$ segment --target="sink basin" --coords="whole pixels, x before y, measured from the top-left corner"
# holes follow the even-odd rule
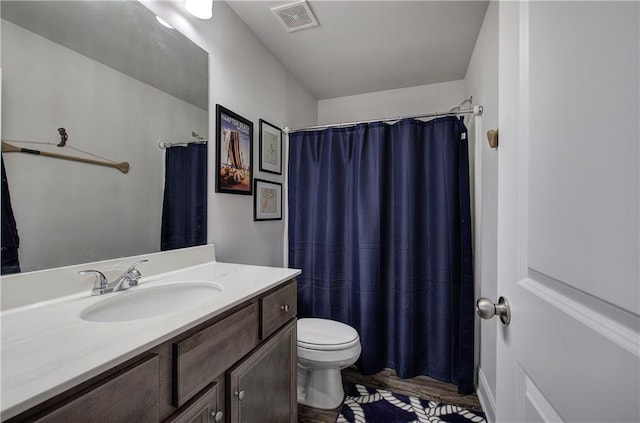
[[[104,294],[108,296],[114,295],[84,309],[79,316],[84,320],[95,322],[118,322],[142,319],[164,315],[188,309],[202,304],[222,294],[222,287],[215,283],[200,281],[189,281],[146,288],[142,287],[135,287],[129,290],[114,294]]]

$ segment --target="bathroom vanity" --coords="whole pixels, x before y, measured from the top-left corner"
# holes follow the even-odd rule
[[[228,264],[213,261],[144,278],[144,272],[139,286],[125,291],[90,297],[90,287],[84,292],[3,311],[2,356],[2,421],[72,422],[83,421],[160,422],[297,422],[296,381],[296,280],[299,270]],[[206,290],[209,284],[219,292],[202,300],[178,309],[142,318],[121,312],[123,304],[133,301],[139,311],[149,307],[138,301],[149,293],[170,289],[172,298],[180,301],[183,286],[197,285]],[[95,317],[94,310],[111,306],[116,303],[116,313]]]

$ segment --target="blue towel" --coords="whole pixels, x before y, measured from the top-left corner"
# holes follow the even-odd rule
[[[17,273],[21,272],[18,258],[19,238],[17,230],[16,223],[11,204],[7,178],[3,161],[0,159],[1,167],[1,208],[2,216],[1,239],[1,270],[0,274],[6,274]]]

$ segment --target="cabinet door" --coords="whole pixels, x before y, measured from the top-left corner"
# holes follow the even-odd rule
[[[81,422],[121,422],[154,423],[159,419],[158,402],[159,395],[158,390],[159,382],[158,371],[159,357],[155,355],[149,357],[142,362],[128,368],[101,382],[95,387],[69,400],[63,405],[48,413],[44,416],[33,421],[40,423]]]
[[[297,422],[296,373],[296,322],[294,321],[284,327],[271,338],[227,374],[230,422],[234,423],[277,422]]]
[[[222,422],[224,418],[223,412],[219,398],[219,390],[217,384],[211,384],[192,400],[188,403],[180,410],[165,421],[165,423],[203,423]]]

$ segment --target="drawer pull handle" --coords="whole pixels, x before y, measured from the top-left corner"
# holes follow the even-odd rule
[[[242,401],[244,399],[245,395],[245,391],[243,390],[239,391],[238,393],[238,391],[234,392],[235,396],[237,396],[240,401]]]
[[[287,304],[285,304],[280,307],[282,311],[287,312],[291,311],[290,310],[290,306]]]
[[[216,422],[221,422],[224,416],[222,411],[212,411],[211,414],[211,418]]]

